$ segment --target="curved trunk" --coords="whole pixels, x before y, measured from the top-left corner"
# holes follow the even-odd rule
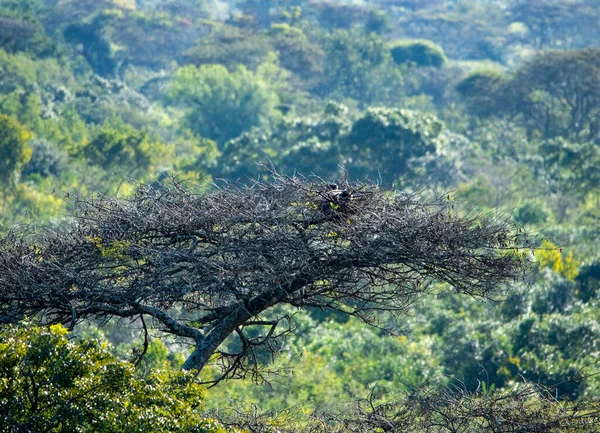
[[[290,282],[286,289],[279,288],[265,292],[246,302],[238,304],[229,314],[225,314],[222,320],[218,322],[208,334],[200,340],[196,340],[196,345],[193,351],[186,360],[183,366],[183,370],[190,370],[194,369],[201,371],[206,365],[213,354],[217,349],[236,329],[244,324],[251,318],[260,314],[272,306],[279,303],[288,295],[298,290],[308,283],[311,280],[305,275],[300,275]]]
[[[194,369],[201,371],[205,366],[212,355],[230,334],[231,335],[236,329],[253,316],[246,308],[238,307],[235,311],[228,315],[218,324],[213,329],[204,340],[196,342],[196,345],[193,351],[186,360],[183,366],[183,370],[190,370]]]

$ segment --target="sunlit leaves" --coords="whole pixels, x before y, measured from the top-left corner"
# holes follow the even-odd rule
[[[204,389],[193,382],[193,375],[166,370],[153,370],[146,376],[137,375],[132,364],[119,360],[107,350],[105,346],[94,340],[80,341],[72,339],[67,329],[59,325],[41,328],[24,325],[0,329],[0,424],[4,428],[16,432],[40,431],[75,432],[130,432],[165,431],[185,433],[214,433],[223,432],[215,422],[202,416]]]
[[[241,66],[235,72],[230,72],[222,65],[204,65],[199,67],[187,66],[180,68],[177,72],[169,92],[170,99],[175,103],[187,109],[186,121],[190,129],[204,137],[212,139],[221,144],[227,140],[236,137],[253,126],[265,126],[274,114],[279,98],[274,89],[260,76]]]

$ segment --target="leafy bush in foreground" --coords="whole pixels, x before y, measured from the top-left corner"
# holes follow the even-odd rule
[[[216,433],[223,432],[214,421],[205,418],[201,413],[203,405],[203,388],[194,382],[192,374],[163,371],[155,371],[144,377],[138,376],[132,363],[119,360],[102,344],[95,340],[80,341],[69,339],[68,330],[59,324],[48,328],[25,326],[11,326],[0,330],[0,432],[137,432],[164,431],[186,433]]]

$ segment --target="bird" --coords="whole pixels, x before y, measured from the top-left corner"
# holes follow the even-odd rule
[[[328,190],[322,194],[324,198],[319,207],[320,211],[327,216],[333,216],[341,214],[346,214],[349,210],[349,204],[353,197],[351,192],[340,189],[338,185],[333,183],[328,185]]]

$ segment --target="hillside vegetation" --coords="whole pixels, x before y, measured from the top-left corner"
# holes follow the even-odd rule
[[[600,69],[600,2],[592,0],[163,0],[1,0],[0,9],[0,274],[0,410],[0,432],[7,431],[339,431],[368,432],[391,431],[492,432],[493,423],[528,420],[539,431],[598,431],[589,420],[600,402]],[[265,329],[234,328],[198,375],[180,371],[193,348],[168,323],[125,302],[138,302],[137,284],[163,284],[178,295],[156,299],[157,306],[200,333],[214,322],[193,313],[210,309],[215,324],[233,300],[254,306],[242,288],[185,297],[177,291],[225,278],[210,247],[236,238],[220,251],[219,263],[234,263],[243,285],[282,284],[288,272],[297,279],[323,250],[336,259],[354,257],[311,279],[310,296],[289,298],[250,315]],[[80,275],[116,289],[107,310],[77,309]],[[410,274],[411,291],[397,309],[371,314],[392,297],[393,272]],[[392,263],[376,255],[394,253],[377,235],[397,236],[400,221],[428,227],[404,227],[407,255]],[[15,263],[23,267],[23,294],[33,285],[56,303],[18,297],[6,287],[22,289],[7,276]],[[207,274],[181,278],[178,256],[206,251],[193,265]],[[355,209],[324,192],[332,182],[351,192]],[[190,227],[200,213],[208,228],[203,237],[190,242]],[[441,250],[467,253],[463,262],[436,260]],[[359,250],[373,260],[367,273],[351,253]],[[248,239],[263,239],[274,255],[245,244]],[[431,243],[431,256],[418,256],[420,235]],[[499,259],[513,260],[516,271],[489,265]],[[271,226],[258,228],[263,200]],[[174,255],[152,261],[161,248],[176,248]],[[63,401],[84,401],[87,392],[95,395],[89,402],[62,407]],[[377,292],[348,293],[349,283]],[[48,265],[43,274],[30,273],[41,261]],[[43,226],[51,241],[34,240]],[[366,218],[375,214],[384,222],[377,228]],[[507,224],[490,235],[491,220]],[[83,248],[63,251],[76,237]],[[411,218],[402,213],[437,206]],[[311,250],[293,250],[309,237]],[[445,230],[469,234],[457,240]],[[286,242],[269,243],[275,232]],[[103,374],[118,378],[109,387]],[[256,342],[273,337],[266,348]],[[307,221],[308,211],[322,216]]]

